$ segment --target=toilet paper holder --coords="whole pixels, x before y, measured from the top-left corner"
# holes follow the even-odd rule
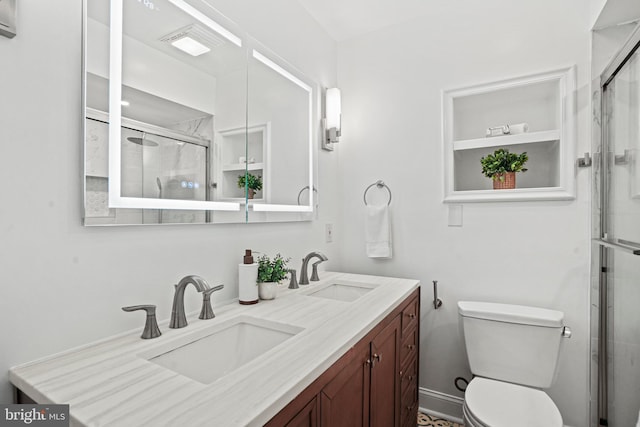
[[[433,287],[434,299],[433,301],[434,309],[437,309],[441,307],[443,303],[441,299],[439,297],[438,299],[437,290],[438,280],[433,280]]]

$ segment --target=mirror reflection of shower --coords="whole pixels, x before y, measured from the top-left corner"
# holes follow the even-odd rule
[[[157,147],[158,143],[152,140],[150,140],[146,138],[146,134],[147,133],[143,132],[142,137],[128,137],[127,139],[128,141],[142,146],[146,146]]]
[[[156,199],[209,201],[206,182],[209,175],[208,168],[209,163],[208,140],[200,139],[190,135],[184,135],[172,129],[147,126],[136,122],[137,128],[127,126],[122,130],[121,175],[122,190],[124,196]],[[143,223],[191,222],[204,213],[199,211],[179,211],[156,209],[143,211]]]

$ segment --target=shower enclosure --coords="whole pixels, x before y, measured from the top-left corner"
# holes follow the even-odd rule
[[[637,30],[615,61],[605,70],[601,80],[601,114],[595,116],[601,118],[601,138],[594,176],[594,225],[592,314],[593,360],[592,379],[592,425],[622,427],[635,426],[638,421],[640,406],[640,178],[640,159],[640,31]]]

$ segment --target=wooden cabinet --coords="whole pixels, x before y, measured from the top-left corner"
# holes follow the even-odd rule
[[[317,399],[314,397],[311,401],[304,406],[300,412],[295,415],[284,427],[316,427],[318,424],[318,420]]]
[[[401,427],[415,426],[418,408],[419,338],[419,299],[414,299],[402,310],[402,325],[401,342],[399,354],[400,362],[400,423]]]
[[[320,393],[320,402],[321,426],[325,427],[356,426],[369,426],[370,368],[371,364],[370,347],[368,342],[362,342],[355,346],[353,360],[349,363],[323,387]]]
[[[418,353],[419,331],[419,288],[376,326],[370,332],[265,425],[270,427],[319,425],[326,427],[345,427],[364,426],[395,427],[415,425],[418,406]]]
[[[398,394],[400,390],[399,362],[400,356],[399,351],[401,327],[401,316],[397,314],[384,329],[375,336],[371,342],[371,361],[370,366],[371,378],[370,405],[370,426],[384,427],[398,425],[399,415],[399,407]]]
[[[445,182],[444,202],[457,202],[547,200],[567,200],[575,198],[574,156],[575,136],[575,114],[576,68],[572,67],[564,69],[503,81],[451,90],[443,91],[443,139]],[[499,148],[505,148],[514,153],[528,152],[527,173],[517,173],[516,188],[508,190],[492,190],[492,180],[481,173],[480,159]],[[491,128],[504,129],[505,134],[487,137]]]

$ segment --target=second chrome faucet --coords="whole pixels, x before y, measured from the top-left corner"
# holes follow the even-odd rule
[[[317,268],[318,264],[322,262],[329,260],[325,255],[319,252],[314,251],[306,255],[303,259],[300,275],[299,285],[305,285],[309,284],[308,271],[308,265],[309,261],[313,258],[319,258],[319,261],[313,264],[313,268],[312,275],[310,281],[318,281],[319,279]]]
[[[215,317],[210,304],[210,296],[212,292],[223,289],[224,285],[219,285],[211,289],[206,281],[201,277],[193,275],[183,277],[175,287],[175,291],[169,328],[181,328],[187,326],[184,302],[184,295],[186,287],[190,284],[193,284],[198,292],[204,293],[202,309],[200,315],[200,319],[209,319]]]

